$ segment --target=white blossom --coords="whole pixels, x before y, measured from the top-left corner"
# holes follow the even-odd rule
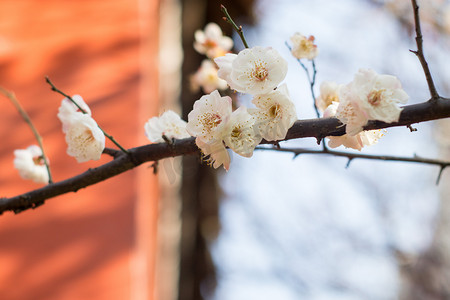
[[[223,35],[222,31],[218,25],[214,23],[208,23],[203,31],[198,29],[195,33],[194,49],[201,54],[205,54],[207,57],[212,58],[222,56],[230,50],[233,46],[233,42],[231,38]]]
[[[315,58],[318,54],[318,49],[316,45],[314,43],[315,39],[314,36],[309,36],[308,38],[305,36],[297,32],[290,39],[292,43],[292,48],[291,52],[294,57],[298,59],[306,58],[307,59],[311,60]]]
[[[343,86],[340,90],[339,97],[340,101],[336,111],[335,115],[342,123],[346,125],[346,133],[350,135],[355,135],[363,130],[363,126],[367,124],[368,119],[364,113],[360,111],[359,107],[356,102],[351,102],[349,97],[347,95],[349,90],[348,86]]]
[[[71,101],[67,98],[64,98],[61,102],[57,115],[63,125],[63,131],[64,133],[66,129],[71,120],[72,116],[75,114],[83,114],[79,108]],[[89,107],[80,95],[75,95],[71,97],[90,117],[91,115],[91,111]]]
[[[216,58],[215,61],[219,68],[218,76],[227,81],[228,85],[233,89],[239,92],[253,94],[253,95],[264,94],[269,92],[279,85],[280,82],[285,78],[287,71],[287,63],[276,50],[269,47],[266,48],[257,46],[253,48],[243,50],[236,55],[229,54],[223,57]]]
[[[330,81],[325,81],[321,83],[320,88],[320,94],[317,98],[316,101],[316,105],[319,110],[319,111],[324,112],[328,106],[332,104],[332,102],[339,102],[339,90],[341,86],[334,82]]]
[[[76,158],[79,163],[91,160],[99,160],[105,147],[105,136],[93,118],[86,114],[74,114],[71,119],[65,133],[65,139],[68,145],[67,154]]]
[[[216,90],[211,93],[203,96],[194,103],[193,110],[188,115],[188,123],[186,127],[187,132],[198,139],[204,140],[202,142],[208,143],[214,140],[222,140],[224,130],[232,111],[232,100],[229,96],[221,97],[218,91]]]
[[[327,138],[329,139],[328,146],[332,148],[338,147],[342,145],[347,148],[355,149],[360,151],[364,146],[370,146],[376,144],[380,138],[384,135],[385,131],[383,130],[370,130],[366,131],[362,131],[354,135],[345,134],[341,136],[328,136]],[[324,112],[324,117],[331,117],[335,116],[339,103],[334,101]]]
[[[232,70],[232,65],[238,54],[228,53],[223,56],[215,58],[214,61],[217,65],[219,67],[218,72],[218,77],[224,80],[231,86],[233,84],[230,77]]]
[[[336,116],[344,123],[347,124],[347,133],[353,135],[362,130],[362,127],[366,124],[368,120],[377,120],[389,123],[398,121],[402,110],[397,104],[406,103],[409,97],[402,88],[400,82],[395,76],[389,75],[381,75],[370,69],[360,69],[352,82],[346,85],[341,88],[339,97],[343,106],[338,108]]]
[[[208,59],[204,59],[200,67],[195,74],[192,75],[190,79],[191,81],[191,87],[195,92],[201,87],[204,93],[210,93],[216,89],[221,90],[225,90],[227,87],[227,82],[224,80],[218,77],[218,70],[214,62]]]
[[[204,155],[210,157],[205,161],[216,169],[222,165],[228,172],[230,165],[231,159],[229,154],[222,140],[215,140],[207,143],[202,140],[197,138],[196,141],[197,146],[199,147]]]
[[[242,106],[236,110],[232,113],[229,121],[224,139],[225,144],[229,147],[236,153],[242,156],[247,157],[251,157],[256,146],[261,142],[262,138],[258,131],[254,129],[255,119],[252,115],[248,113],[246,107]]]
[[[258,95],[253,98],[252,102],[258,109],[250,109],[249,112],[256,118],[255,127],[261,136],[268,141],[281,140],[285,138],[288,130],[293,125],[297,118],[295,107],[290,99],[286,85],[284,84],[267,94]]]
[[[170,139],[172,138],[179,139],[190,137],[190,134],[186,130],[187,122],[181,119],[179,115],[171,110],[167,110],[159,117],[152,117],[145,123],[144,127],[146,136],[151,142],[158,143],[164,142],[163,135]]]
[[[402,88],[400,81],[394,76],[390,75],[378,74],[374,71],[369,69],[360,69],[353,81],[351,96],[351,101],[356,102],[360,108],[367,116],[369,120],[378,120],[390,123],[398,121],[402,109],[397,105],[406,103],[409,98],[407,94]]]
[[[41,148],[36,145],[32,145],[25,149],[19,149],[14,151],[15,158],[14,159],[14,167],[18,170],[21,177],[28,180],[31,180],[37,183],[49,183],[49,177],[48,172],[43,160]]]

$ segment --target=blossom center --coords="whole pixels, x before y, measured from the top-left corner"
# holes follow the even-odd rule
[[[315,37],[310,35],[308,39],[302,39],[302,41],[300,43],[300,48],[307,52],[309,52],[313,50],[313,49],[317,47],[314,43]]]
[[[238,127],[234,127],[231,133],[231,137],[233,138],[237,138],[236,139],[240,137],[242,132],[240,128]]]
[[[259,81],[263,81],[267,78],[269,74],[267,68],[264,66],[266,65],[261,62],[256,62],[255,65],[251,75],[252,75],[252,77]]]
[[[85,132],[85,141],[90,143],[91,142],[95,140],[94,135],[93,137],[93,132],[89,129],[88,128]]]
[[[269,114],[271,118],[274,118],[278,116],[281,110],[281,108],[279,104],[274,104],[276,105],[271,106],[269,110]]]
[[[35,156],[37,157],[33,157],[33,161],[35,165],[40,166],[40,165],[44,165],[44,161],[42,156]]]
[[[201,119],[200,121],[204,127],[209,132],[216,127],[222,122],[221,116],[217,114],[211,113],[206,113],[204,114],[203,114]]]
[[[370,92],[368,96],[368,102],[373,106],[377,106],[381,103],[384,90],[382,89],[380,90],[375,90]]]
[[[214,40],[208,39],[203,43],[205,44],[203,44],[205,48],[210,49],[212,49],[218,46],[216,42]]]

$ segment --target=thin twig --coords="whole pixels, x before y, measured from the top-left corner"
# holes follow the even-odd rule
[[[441,160],[433,159],[422,158],[417,156],[411,157],[407,157],[384,155],[374,155],[341,151],[337,151],[328,149],[327,151],[321,150],[310,149],[302,148],[280,148],[256,147],[256,150],[262,150],[284,152],[293,153],[295,157],[299,156],[301,154],[329,155],[343,157],[349,158],[346,167],[347,169],[350,163],[350,162],[356,159],[382,160],[383,161],[394,161],[416,163],[435,165],[440,166],[440,170],[437,182],[438,183],[441,176],[442,171],[446,168],[450,166],[450,161],[445,161]]]
[[[0,92],[11,101],[18,111],[26,123],[28,124],[32,131],[37,141],[42,152],[42,158],[46,167],[49,178],[49,183],[53,183],[52,177],[50,169],[48,160],[43,147],[42,138],[38,132],[36,128],[32,122],[31,119],[21,105],[15,96],[15,94],[7,90],[2,87],[0,87]]]
[[[308,81],[310,85],[310,89],[313,100],[313,103],[314,109],[316,113],[317,118],[320,118],[320,113],[316,104],[316,99],[314,89],[317,71],[314,60],[311,60],[312,62],[313,73],[311,77],[311,75],[308,68],[305,65],[301,60],[302,59],[296,59],[301,66],[304,70],[306,74]],[[286,47],[291,51],[292,51],[292,47],[286,42],[285,43]]]
[[[103,151],[103,153],[109,155],[114,158],[118,157],[118,156],[121,152],[121,151],[114,149],[105,147]]]
[[[418,58],[421,64],[424,71],[431,97],[430,101],[434,101],[440,97],[437,91],[427,62],[424,55],[423,46],[423,37],[421,32],[421,28],[419,14],[419,7],[416,0],[411,0],[414,13],[414,17],[416,36],[417,51],[411,50],[410,51],[415,54]]]
[[[73,98],[57,88],[56,87],[51,81],[47,75],[45,78],[47,83],[51,86],[52,91],[54,91],[62,95],[71,101],[83,114],[87,114],[87,112],[76,103],[77,102],[73,100]],[[98,127],[108,139],[109,139],[123,152],[128,154],[128,151],[119,144],[112,136],[108,134],[97,124]]]
[[[315,63],[315,61],[311,59],[313,71],[312,78],[309,71],[309,70],[303,63],[300,59],[297,59],[298,62],[304,70],[306,74],[308,81],[310,85],[310,90],[313,101],[313,105],[317,118],[320,118],[320,113],[317,106],[316,102],[316,98],[314,90],[314,88],[316,80],[317,71]],[[316,140],[319,145],[321,141],[322,143],[322,147],[324,151],[327,151],[327,147],[325,142],[322,137],[322,139],[321,139]],[[286,42],[285,43],[290,52],[292,49],[290,45]]]
[[[249,47],[244,36],[242,26],[237,26],[229,14],[225,6],[223,5],[221,5],[221,10],[224,14],[226,16],[222,18],[234,27],[233,28],[236,30],[236,31],[240,37],[245,47],[245,48],[249,48]]]

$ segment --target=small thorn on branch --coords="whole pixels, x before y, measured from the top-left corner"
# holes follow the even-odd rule
[[[281,150],[281,147],[278,141],[276,141],[272,143],[274,147],[275,148],[279,150],[280,148]]]
[[[352,163],[353,158],[351,157],[349,157],[345,168],[348,169],[350,165],[351,161]]]
[[[437,180],[436,181],[436,185],[438,185],[440,181],[442,174],[444,170],[447,166],[448,165],[442,165],[438,174]]]
[[[418,131],[417,128],[413,128],[411,125],[407,125],[407,128],[411,131],[409,132],[414,132]]]
[[[159,161],[154,161],[154,163],[149,167],[152,168],[153,168],[153,173],[155,176],[158,172]]]

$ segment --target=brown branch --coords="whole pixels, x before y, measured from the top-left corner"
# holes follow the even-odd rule
[[[437,180],[436,184],[438,184],[442,173],[445,168],[450,167],[450,161],[446,161],[433,159],[424,158],[416,156],[412,157],[407,157],[384,155],[374,155],[341,151],[329,150],[318,150],[302,148],[271,148],[257,147],[256,150],[264,150],[293,153],[295,157],[304,154],[329,155],[341,157],[345,157],[349,160],[346,166],[347,168],[353,159],[364,159],[373,160],[394,161],[403,162],[418,163],[425,164],[436,165],[440,167],[440,171]]]
[[[414,17],[416,36],[417,51],[409,50],[417,56],[421,64],[424,71],[429,90],[431,95],[430,101],[434,101],[440,97],[437,91],[427,62],[424,56],[423,45],[423,37],[421,32],[421,28],[419,14],[419,7],[416,0],[411,0],[414,13]]]
[[[159,160],[164,158],[199,153],[193,137],[186,139],[148,145],[129,149],[127,155],[120,151],[115,152],[107,150],[104,152],[114,157],[113,161],[87,171],[74,177],[10,198],[0,198],[0,214],[6,211],[20,212],[27,209],[34,208],[42,204],[47,199],[84,188],[122,173],[146,162]],[[364,127],[366,130],[379,129],[398,126],[405,126],[426,121],[450,117],[450,99],[439,98],[434,102],[426,102],[404,107],[398,122],[392,123],[386,123],[378,121],[371,121]],[[337,136],[345,134],[345,127],[337,118],[322,118],[318,119],[298,120],[288,132],[285,140],[310,137],[314,137],[319,141],[328,136]],[[273,143],[264,141],[263,143]]]
[[[86,187],[97,183],[127,171],[145,162],[159,160],[163,158],[171,157],[196,153],[198,149],[193,138],[179,140],[175,140],[173,147],[165,143],[147,145],[130,149],[128,155],[122,152],[112,161],[100,166],[96,168],[90,169],[78,175],[68,179],[48,185],[39,189],[34,190],[24,194],[9,198],[0,198],[0,214],[6,211],[12,211],[17,213],[30,208],[34,208],[44,203],[44,201],[50,198],[70,192],[74,192]]]

